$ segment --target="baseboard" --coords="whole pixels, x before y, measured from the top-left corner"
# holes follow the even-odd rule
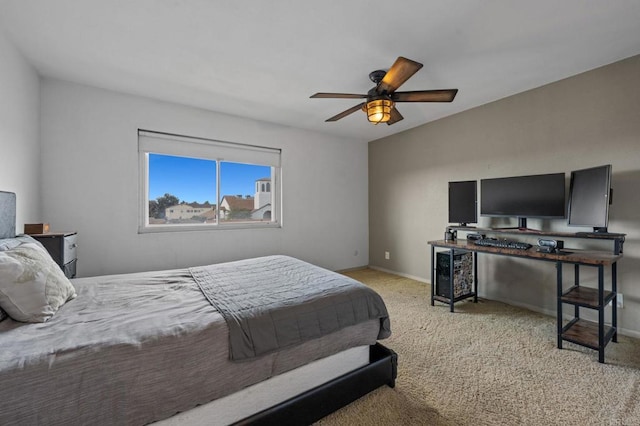
[[[366,265],[361,265],[363,266],[359,266],[353,267],[337,270],[334,272],[341,273],[346,273],[366,269],[370,266]]]
[[[622,328],[618,326],[617,330],[619,335],[624,335],[624,336],[636,338],[640,338],[640,332],[633,330]]]
[[[371,269],[377,270],[383,272],[392,274],[411,279],[423,283],[430,284],[430,281],[425,279],[424,278],[412,275],[403,273],[396,271],[380,267],[371,265],[367,266]]]

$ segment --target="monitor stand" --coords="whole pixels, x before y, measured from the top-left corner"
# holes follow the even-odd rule
[[[523,231],[528,229],[527,226],[527,218],[521,217],[519,217],[518,220],[518,229]]]
[[[518,226],[516,227],[496,228],[496,229],[511,230],[511,229],[516,230],[516,229],[520,231],[530,231],[537,232],[537,230],[527,228],[527,218],[525,217],[518,217]]]
[[[608,228],[606,227],[594,227],[593,230],[594,233],[608,233]]]

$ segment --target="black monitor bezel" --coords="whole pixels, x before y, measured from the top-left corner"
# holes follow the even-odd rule
[[[467,180],[465,181],[453,181],[448,183],[448,219],[449,223],[457,223],[462,226],[469,224],[478,224],[478,189],[477,180]],[[453,210],[452,207],[452,184],[454,187],[469,186],[473,184],[473,217],[464,215],[461,217],[452,217]],[[458,220],[462,218],[468,220]],[[470,205],[466,207],[471,207]]]
[[[572,171],[570,183],[568,209],[568,226],[594,227],[594,231],[603,230],[605,233],[608,226],[609,216],[609,209],[611,202],[611,191],[612,169],[611,163],[610,164]],[[595,208],[605,209],[601,212],[600,221],[579,221],[577,217],[575,205],[576,189],[576,181],[579,176],[598,170],[604,171],[604,180],[600,183],[604,184],[602,190],[603,202]],[[590,189],[592,192],[596,189]]]
[[[567,216],[567,204],[566,181],[566,176],[564,172],[550,173],[531,175],[503,177],[481,179],[480,184],[480,215],[486,217],[512,217],[525,219],[528,218],[551,219],[565,219]],[[507,181],[512,184],[518,181],[523,183],[529,180],[540,180],[553,177],[554,175],[557,179],[558,189],[562,191],[562,214],[558,213],[541,214],[530,210],[519,210],[515,207],[511,207],[513,210],[502,212],[498,212],[493,209],[488,209],[488,207],[484,202],[486,195],[487,188],[486,186],[489,182],[494,183],[497,181]],[[555,208],[559,207],[560,197],[554,200],[558,204]]]

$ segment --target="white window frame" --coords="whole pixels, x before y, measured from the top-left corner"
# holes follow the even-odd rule
[[[282,207],[281,162],[281,149],[272,148],[201,138],[138,129],[139,173],[140,177],[139,186],[139,218],[138,233],[172,232],[267,228],[282,228]],[[149,225],[149,153],[203,159],[216,161],[216,223],[206,224],[166,224]],[[220,193],[220,162],[229,162],[267,166],[272,167],[271,204],[271,222],[239,222],[227,223],[219,221]]]

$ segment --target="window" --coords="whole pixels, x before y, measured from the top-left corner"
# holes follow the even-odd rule
[[[275,149],[139,130],[138,134],[141,198],[139,232],[156,232],[186,230],[259,227],[280,227],[280,149]]]

